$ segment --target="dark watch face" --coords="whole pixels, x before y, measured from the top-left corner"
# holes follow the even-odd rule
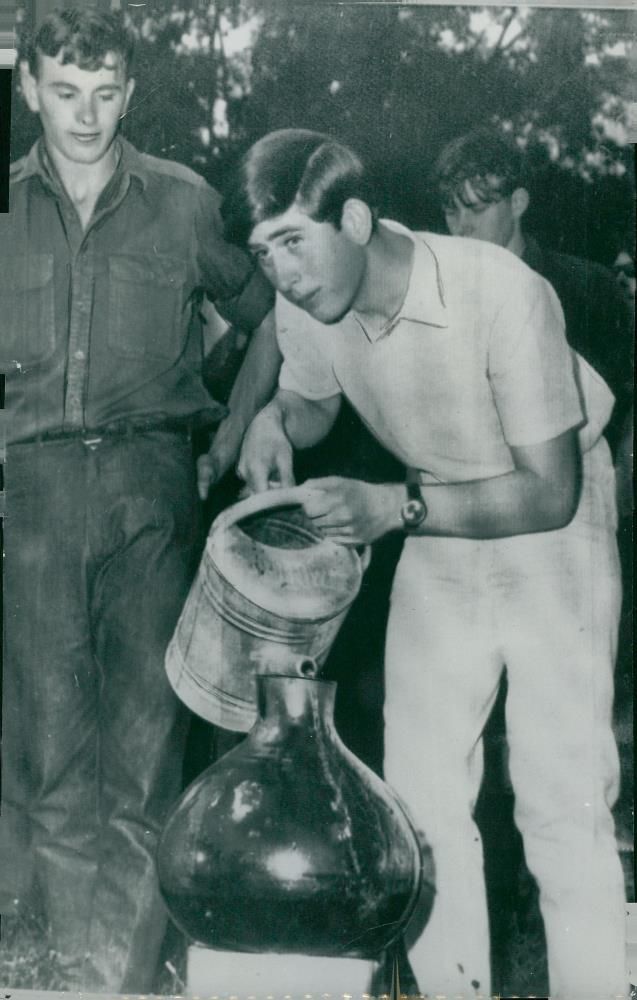
[[[409,499],[402,507],[401,514],[406,525],[417,525],[424,519],[426,512],[425,504],[420,499]]]

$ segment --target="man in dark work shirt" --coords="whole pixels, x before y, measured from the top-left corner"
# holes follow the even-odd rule
[[[166,924],[153,864],[156,841],[164,819],[179,790],[186,721],[164,673],[164,652],[189,588],[200,550],[200,513],[191,432],[220,425],[199,470],[202,492],[234,462],[246,424],[268,398],[280,366],[272,316],[273,291],[243,252],[226,244],[221,233],[217,195],[199,176],[180,164],[143,155],[116,133],[133,93],[132,41],[116,15],[78,7],[47,17],[21,54],[22,91],[31,110],[39,115],[44,135],[10,171],[10,214],[0,217],[0,368],[5,372],[8,443],[6,470],[4,706],[2,760],[4,875],[19,867],[18,847],[25,849],[41,893],[54,948],[67,969],[67,988],[118,993],[149,993]],[[212,399],[202,383],[202,336],[199,309],[204,293],[235,326],[255,333],[226,409]]]

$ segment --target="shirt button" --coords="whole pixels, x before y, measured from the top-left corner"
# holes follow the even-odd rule
[[[80,350],[79,350],[74,353],[74,356],[75,360],[81,361],[85,360],[86,355],[84,351]]]

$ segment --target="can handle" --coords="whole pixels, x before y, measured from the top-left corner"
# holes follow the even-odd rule
[[[227,530],[241,520],[252,515],[279,507],[288,506],[302,506],[306,498],[310,495],[311,489],[303,484],[294,487],[276,488],[254,494],[222,511],[213,522],[212,529],[215,532]],[[371,557],[371,548],[367,545],[350,546],[358,554],[363,574],[368,567]]]
[[[281,506],[302,505],[308,494],[308,489],[304,485],[285,488],[276,488],[254,494],[222,511],[213,522],[214,531],[228,529],[242,519],[257,513]]]

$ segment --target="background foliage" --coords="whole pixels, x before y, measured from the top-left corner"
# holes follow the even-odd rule
[[[442,228],[442,220],[428,184],[428,169],[444,143],[475,125],[496,121],[524,142],[537,168],[533,211],[528,220],[555,247],[610,263],[621,246],[631,246],[634,204],[634,162],[625,131],[637,14],[630,11],[545,8],[410,6],[394,3],[342,4],[260,0],[219,0],[215,3],[158,1],[129,7],[129,20],[138,37],[137,92],[124,124],[125,134],[141,149],[188,163],[221,189],[238,156],[252,142],[272,128],[299,126],[325,130],[354,145],[376,169],[381,186],[385,213],[417,227]],[[19,100],[14,106],[13,153],[21,156],[37,133],[37,126]],[[24,6],[22,26],[29,22],[29,10]],[[118,6],[117,0],[102,0],[102,6]]]

